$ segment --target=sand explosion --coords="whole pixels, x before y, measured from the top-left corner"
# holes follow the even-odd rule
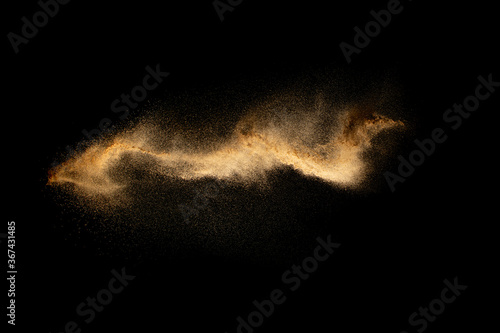
[[[126,171],[131,167],[157,177],[158,181],[193,180],[208,178],[244,183],[263,182],[270,171],[288,166],[307,177],[311,177],[335,185],[354,188],[363,182],[367,175],[369,162],[362,156],[372,145],[373,139],[383,131],[404,126],[403,121],[390,119],[376,112],[372,112],[358,106],[354,106],[332,112],[318,110],[307,112],[300,111],[274,115],[261,110],[250,112],[236,123],[228,135],[212,138],[206,142],[196,142],[191,138],[180,135],[175,126],[171,129],[159,126],[154,117],[146,118],[132,128],[121,132],[108,139],[95,142],[82,152],[50,170],[48,184],[68,186],[78,194],[92,197],[103,196],[112,198],[131,185],[131,173]]]

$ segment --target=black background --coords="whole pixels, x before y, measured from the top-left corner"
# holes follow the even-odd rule
[[[257,86],[264,76],[279,77],[332,65],[354,75],[395,72],[409,108],[417,121],[414,137],[426,138],[434,127],[443,127],[442,113],[474,92],[479,74],[499,80],[498,23],[493,4],[476,2],[439,5],[430,1],[403,2],[404,9],[348,66],[338,44],[344,41],[352,44],[355,26],[363,27],[371,18],[368,12],[385,8],[387,1],[355,2],[303,2],[246,0],[220,22],[210,0],[194,2],[121,2],[73,1],[61,7],[59,13],[16,55],[5,37],[3,45],[5,68],[4,149],[8,150],[4,162],[4,222],[16,220],[18,280],[16,330],[33,329],[45,332],[61,332],[67,321],[83,322],[74,311],[78,304],[108,285],[110,270],[124,267],[137,278],[90,324],[81,324],[82,332],[149,331],[236,332],[236,316],[246,317],[253,310],[252,301],[266,299],[272,289],[284,288],[280,274],[313,253],[316,236],[332,235],[343,246],[295,292],[287,294],[287,300],[256,332],[357,332],[361,331],[416,332],[408,323],[408,316],[440,295],[444,280],[455,278],[470,287],[429,326],[427,332],[484,331],[493,323],[497,313],[492,304],[494,253],[495,206],[497,197],[493,115],[498,111],[498,91],[456,131],[448,130],[449,138],[394,194],[384,187],[375,194],[332,203],[334,211],[314,207],[302,214],[306,230],[309,223],[312,231],[305,233],[300,256],[275,263],[198,253],[176,256],[155,253],[156,241],[144,241],[142,258],[121,255],[84,230],[75,231],[73,214],[62,215],[45,186],[47,169],[66,145],[73,145],[83,138],[80,130],[96,128],[103,117],[116,118],[109,110],[110,102],[142,81],[145,66],[158,64],[172,75],[150,96],[159,98],[166,92],[172,96],[221,87],[218,98],[236,98],[228,87],[250,85],[254,96],[267,88]],[[3,5],[4,37],[10,30],[19,34],[22,16],[29,16],[40,9],[34,0]],[[410,144],[401,152],[406,155],[415,148]]]

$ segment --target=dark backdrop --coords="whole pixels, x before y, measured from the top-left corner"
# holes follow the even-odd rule
[[[162,250],[154,238],[137,240],[137,249],[126,255],[88,231],[96,221],[58,206],[45,186],[47,170],[67,145],[74,145],[83,138],[81,130],[95,128],[103,117],[118,119],[109,109],[110,102],[142,81],[145,66],[158,64],[172,75],[150,95],[152,99],[215,90],[217,101],[240,99],[248,83],[248,99],[265,92],[265,79],[319,71],[323,68],[338,68],[348,76],[373,77],[390,71],[404,93],[405,107],[415,120],[414,138],[427,138],[432,129],[443,126],[442,112],[474,92],[479,74],[500,80],[498,61],[498,25],[493,4],[485,2],[442,4],[422,0],[402,3],[405,9],[347,65],[338,44],[344,41],[352,44],[355,26],[363,27],[371,18],[370,11],[386,8],[387,1],[353,2],[305,2],[246,0],[220,21],[210,0],[165,2],[121,2],[73,1],[61,7],[59,13],[15,55],[8,39],[4,38],[4,147],[7,151],[4,161],[4,222],[17,221],[17,331],[61,332],[69,320],[80,322],[82,332],[153,331],[236,332],[236,316],[246,317],[253,310],[252,301],[268,298],[272,289],[284,288],[280,274],[313,253],[316,237],[330,235],[342,245],[296,292],[287,293],[287,301],[255,332],[304,332],[417,331],[407,323],[409,315],[439,296],[445,279],[456,278],[469,288],[428,327],[427,332],[485,331],[496,316],[493,278],[495,206],[497,197],[493,115],[498,111],[498,95],[493,94],[457,131],[448,131],[449,139],[393,193],[385,186],[370,195],[335,201],[335,193],[321,188],[316,190],[331,196],[333,209],[322,209],[321,202],[304,209],[298,218],[306,229],[295,253],[275,262],[212,255],[188,249],[177,256]],[[78,304],[108,285],[112,270],[124,267],[137,278],[88,325],[74,311]],[[4,37],[10,30],[19,34],[22,16],[31,17],[39,8],[35,0],[3,4]],[[406,157],[414,148],[410,142],[400,150]],[[305,196],[316,192],[315,187],[304,189]],[[391,170],[396,170],[398,161],[394,159]],[[142,104],[132,116],[140,115]]]

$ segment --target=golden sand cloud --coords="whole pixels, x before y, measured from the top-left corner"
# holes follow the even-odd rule
[[[363,159],[363,153],[370,149],[373,139],[384,131],[404,126],[403,121],[390,119],[380,114],[363,110],[358,107],[349,107],[335,113],[315,112],[299,112],[274,118],[259,110],[251,112],[240,120],[228,135],[211,141],[207,144],[193,142],[188,138],[180,138],[174,130],[164,129],[160,132],[153,116],[130,129],[122,131],[111,138],[94,143],[81,153],[49,171],[48,185],[71,185],[73,190],[84,195],[114,197],[131,184],[126,177],[121,176],[124,159],[147,172],[172,179],[193,180],[209,177],[216,179],[245,183],[263,182],[269,172],[284,167],[290,167],[307,177],[311,177],[331,184],[354,188],[364,181],[367,174],[369,161]]]

